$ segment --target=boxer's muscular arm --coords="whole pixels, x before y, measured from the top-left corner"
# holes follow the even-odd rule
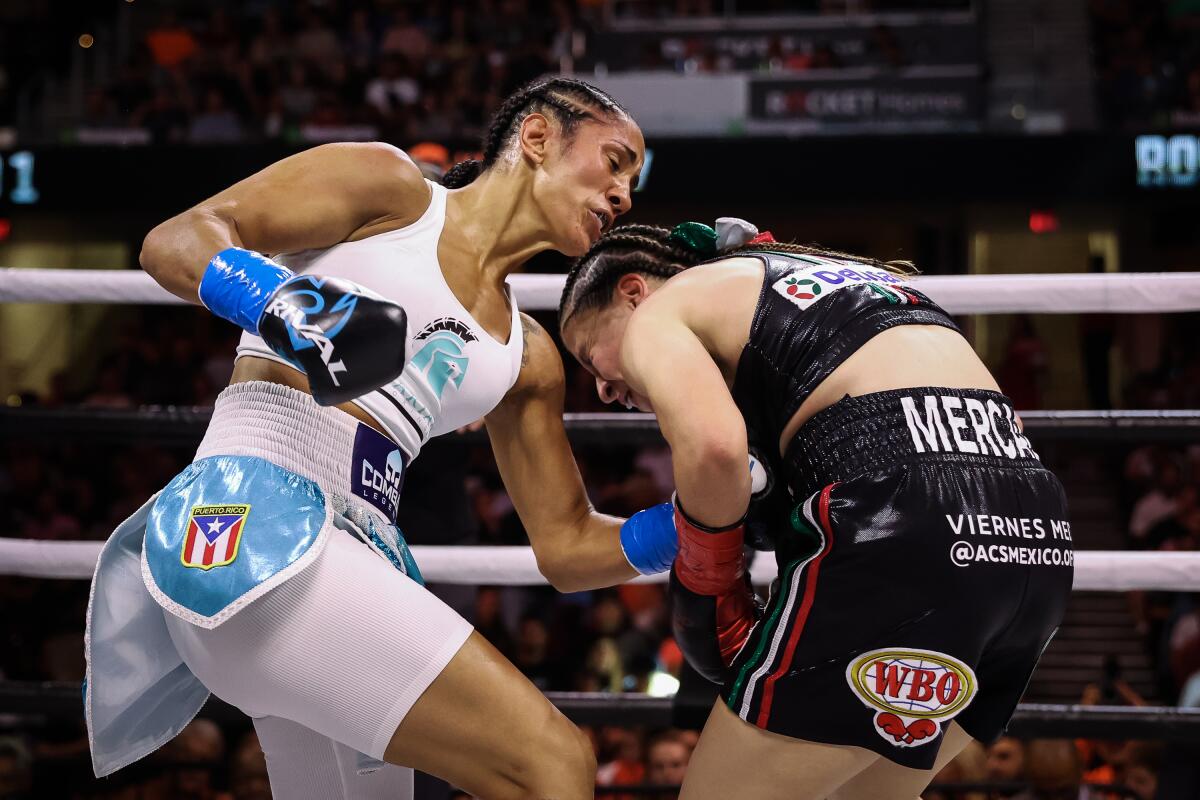
[[[746,464],[747,438],[745,424],[716,361],[685,320],[694,305],[694,294],[669,284],[638,307],[627,326],[620,354],[621,373],[632,390],[650,399],[660,427],[671,448],[677,494],[675,525],[679,536],[679,552],[670,576],[671,622],[676,640],[691,666],[717,684],[747,638],[758,615],[755,599],[745,577],[743,521],[750,498],[751,476]]]
[[[749,502],[751,481],[747,463],[748,442],[744,419],[733,400],[722,373],[705,346],[684,321],[688,294],[663,288],[638,307],[631,318],[622,343],[620,361],[624,381],[639,394],[649,398],[661,430],[671,449],[678,502],[692,519],[712,528],[737,523],[745,514]]]
[[[197,288],[212,255],[232,246],[265,253],[281,253],[330,246],[346,240],[368,224],[388,220],[400,227],[418,219],[428,206],[431,193],[416,165],[401,151],[383,143],[339,143],[316,147],[279,161],[154,228],[145,238],[139,263],[160,285],[186,301],[198,303]]]
[[[577,591],[616,584],[637,576],[623,554],[619,540],[621,519],[596,513],[590,504],[563,426],[565,383],[563,365],[557,347],[543,328],[527,316],[521,314],[524,345],[522,369],[517,383],[485,420],[497,463],[507,490],[527,532],[542,574],[560,591]]]

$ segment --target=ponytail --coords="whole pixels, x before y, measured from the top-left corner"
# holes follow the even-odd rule
[[[442,185],[449,189],[456,189],[464,187],[474,181],[483,171],[483,161],[476,159],[472,159],[459,162],[450,168],[443,176],[441,180]]]

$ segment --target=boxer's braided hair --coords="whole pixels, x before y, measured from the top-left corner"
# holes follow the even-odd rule
[[[468,185],[484,171],[492,167],[516,137],[525,118],[532,113],[541,113],[556,120],[560,125],[564,138],[569,139],[580,122],[589,119],[600,121],[619,116],[627,116],[627,111],[607,93],[583,81],[569,78],[558,77],[535,81],[516,91],[502,103],[493,116],[482,142],[482,160],[474,159],[460,162],[447,171],[442,180],[444,186],[453,189]]]
[[[900,275],[910,275],[916,272],[915,266],[905,261],[882,261],[814,246],[774,241],[747,245],[716,254],[692,248],[672,236],[672,229],[650,225],[630,224],[616,227],[601,237],[586,254],[575,261],[568,272],[558,311],[560,330],[568,319],[579,311],[603,307],[610,301],[614,288],[623,275],[631,273],[666,279],[692,266],[709,261],[733,257],[745,252],[776,252],[784,254],[812,255],[851,260]]]
[[[625,274],[636,273],[666,279],[689,267],[706,260],[708,256],[669,239],[671,229],[652,225],[628,224],[614,228],[599,239],[586,254],[575,261],[568,273],[558,312],[560,329],[572,315],[582,310],[601,307],[607,304],[619,279]]]

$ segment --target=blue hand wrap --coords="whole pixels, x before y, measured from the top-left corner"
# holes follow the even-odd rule
[[[664,572],[671,568],[678,550],[678,540],[674,520],[674,506],[670,503],[664,503],[637,512],[624,522],[620,531],[620,540],[623,552],[631,565],[641,574],[646,575]]]
[[[199,285],[198,293],[201,301],[212,313],[236,324],[252,334],[258,335],[259,320],[270,298],[283,283],[296,274],[259,253],[235,247],[231,247],[218,253],[211,259]]]

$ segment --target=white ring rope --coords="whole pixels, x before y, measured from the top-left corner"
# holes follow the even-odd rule
[[[1124,273],[928,276],[915,278],[915,285],[952,314],[1033,313],[1142,313],[1200,311],[1200,273],[1183,273]],[[147,274],[136,270],[81,270],[0,268],[0,302],[179,304],[183,302],[157,285]],[[557,309],[565,275],[520,274],[509,277],[519,305],[526,310]]]
[[[1078,591],[1128,591],[1133,590],[1200,591],[1200,552],[1161,552],[1081,551],[1075,554],[1074,589]],[[471,585],[546,585],[547,581],[538,570],[532,549],[527,547],[463,546],[413,546],[412,551],[425,579],[432,583]],[[50,541],[0,538],[0,575],[66,579],[90,579],[103,543],[90,541]],[[755,558],[751,573],[754,583],[765,586],[776,577],[776,564],[773,555],[764,553]],[[1006,537],[984,537],[974,541],[976,547],[994,543],[1001,547],[1009,543]],[[667,575],[663,574],[637,578],[636,582],[666,583]],[[968,564],[967,570],[983,568]]]

